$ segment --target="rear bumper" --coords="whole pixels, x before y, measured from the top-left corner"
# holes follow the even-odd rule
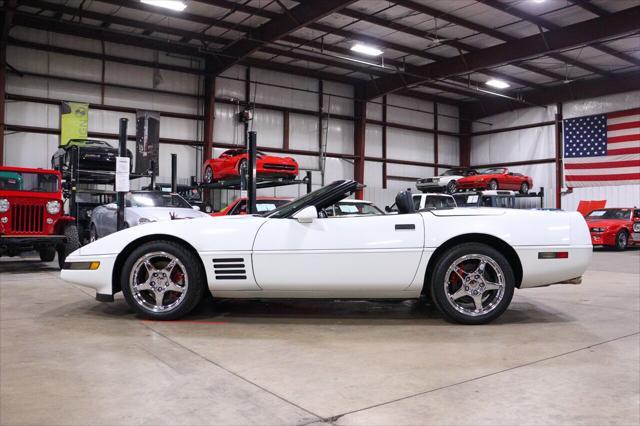
[[[593,250],[592,245],[573,245],[571,246],[550,246],[538,247],[534,246],[516,247],[516,251],[520,259],[523,272],[523,277],[520,288],[524,288],[544,286],[559,284],[580,284],[582,276],[586,270],[592,258]],[[568,252],[568,258],[560,258],[542,259],[538,258],[538,252]]]

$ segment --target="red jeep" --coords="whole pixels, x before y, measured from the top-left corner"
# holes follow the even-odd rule
[[[53,261],[57,251],[59,265],[62,266],[67,255],[80,247],[77,228],[73,217],[64,215],[64,211],[60,173],[53,170],[0,166],[0,256],[15,256],[25,251],[37,250],[42,261]]]

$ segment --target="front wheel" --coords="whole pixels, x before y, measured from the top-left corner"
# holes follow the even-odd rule
[[[529,190],[529,186],[528,183],[524,182],[521,185],[520,189],[520,193],[523,194],[528,194]]]
[[[628,242],[628,233],[624,230],[620,230],[616,236],[615,245],[615,249],[621,251],[626,249]]]
[[[64,234],[66,238],[66,243],[62,246],[59,247],[57,251],[58,255],[58,261],[60,269],[62,269],[66,258],[68,255],[79,248],[80,248],[80,243],[78,231],[76,224],[71,223],[66,225],[64,230]]]
[[[204,181],[205,183],[209,184],[213,182],[213,171],[211,166],[207,166],[205,170],[204,177],[203,175]]]
[[[509,305],[513,296],[515,285],[515,278],[512,267],[503,255],[491,246],[479,243],[463,243],[452,248],[445,252],[438,260],[431,278],[431,296],[440,311],[446,319],[459,323],[472,325],[489,323],[502,315]]]
[[[50,262],[54,260],[56,253],[55,247],[51,246],[46,246],[48,247],[43,247],[38,250],[41,261],[46,262]]]
[[[206,283],[205,275],[191,252],[181,245],[173,242],[165,241],[154,241],[143,244],[136,249],[128,256],[121,273],[121,287],[126,301],[136,312],[147,318],[157,320],[168,320],[177,319],[191,312],[202,299],[204,294]]]
[[[494,179],[489,182],[488,187],[489,190],[498,190],[499,186],[497,181]]]

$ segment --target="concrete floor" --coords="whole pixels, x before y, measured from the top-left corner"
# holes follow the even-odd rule
[[[54,264],[44,265],[32,260],[0,260],[0,425],[38,424],[79,425],[268,424],[385,424],[488,424],[638,425],[640,421],[640,249],[623,252],[597,252],[583,284],[517,291],[510,309],[494,324],[474,328],[445,323],[434,310],[413,303],[218,301],[200,309],[186,321],[162,323],[139,320],[119,297],[111,304],[98,304],[88,290],[60,281]]]

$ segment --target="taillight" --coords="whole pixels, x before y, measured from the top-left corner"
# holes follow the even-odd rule
[[[570,256],[568,252],[539,252],[538,254],[538,258],[541,259],[566,259]]]

